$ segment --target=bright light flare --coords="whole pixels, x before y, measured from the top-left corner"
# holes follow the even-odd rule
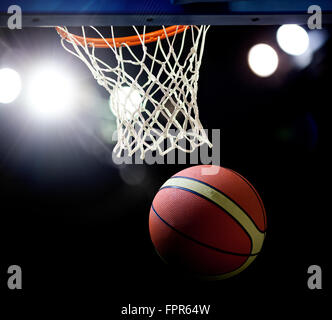
[[[115,116],[120,117],[118,118],[129,120],[139,114],[135,113],[141,108],[141,104],[143,99],[139,91],[135,89],[128,86],[124,86],[119,88],[115,88],[110,96],[110,106],[111,110]]]
[[[47,120],[56,120],[68,116],[73,110],[74,104],[73,93],[75,93],[74,83],[73,82],[68,75],[54,68],[46,67],[36,71],[32,78],[30,79],[29,94],[28,99],[30,110],[35,117]]]
[[[252,71],[257,75],[261,77],[269,77],[275,72],[277,68],[279,63],[279,59],[277,54],[275,50],[270,46],[262,43],[263,44],[258,44],[251,48],[248,55],[248,63]]]
[[[296,56],[304,54],[308,50],[309,46],[309,36],[305,29],[298,25],[294,24],[287,24],[280,26],[277,32],[277,41],[282,50],[291,55],[295,55]]]
[[[15,70],[8,68],[2,68],[4,69],[0,69],[0,103],[7,104],[12,102],[17,99],[21,91],[22,85],[20,76]]]

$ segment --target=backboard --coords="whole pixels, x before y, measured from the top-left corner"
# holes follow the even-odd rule
[[[0,5],[0,26],[6,26],[8,18],[7,12],[10,5],[16,4],[22,8],[23,16],[23,26],[54,26],[58,25],[69,26],[94,25],[94,26],[125,25],[166,25],[185,24],[190,25],[194,24],[199,25],[207,24],[216,25],[268,25],[290,23],[305,24],[308,18],[308,7],[314,4],[321,7],[323,14],[323,23],[332,22],[332,0],[317,0],[313,1],[303,0],[244,0],[240,1],[234,0],[108,0],[55,0],[51,1],[39,0],[1,0]]]

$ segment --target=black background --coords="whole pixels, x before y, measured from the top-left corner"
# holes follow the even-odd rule
[[[292,58],[278,50],[275,38],[276,27],[246,27],[212,27],[209,33],[200,77],[199,98],[200,117],[204,127],[221,129],[221,164],[238,172],[250,180],[261,195],[267,211],[268,230],[263,250],[254,263],[239,276],[220,282],[203,282],[180,275],[166,267],[156,254],[149,238],[148,219],[150,206],[157,189],[170,177],[187,165],[131,165],[118,167],[105,159],[109,154],[95,149],[90,135],[80,131],[75,133],[68,118],[67,126],[59,125],[32,124],[24,112],[24,93],[16,104],[0,108],[0,289],[2,295],[0,305],[9,298],[14,305],[25,306],[12,309],[12,314],[31,309],[36,315],[47,307],[48,314],[56,311],[63,312],[69,308],[77,314],[89,310],[120,319],[120,307],[130,304],[152,305],[177,304],[212,304],[211,318],[219,319],[230,313],[235,317],[248,314],[257,317],[266,317],[266,312],[282,315],[291,313],[295,315],[302,310],[320,312],[330,292],[329,282],[331,269],[328,262],[330,254],[329,222],[330,208],[330,162],[329,158],[330,140],[331,40],[315,54],[312,64],[302,71],[292,66]],[[27,29],[15,32],[2,29],[0,33],[0,66],[12,66],[20,72],[24,80],[28,73],[28,66],[41,60],[54,61],[79,74],[78,85],[96,86],[96,95],[107,98],[106,92],[98,88],[85,66],[64,51],[60,45],[55,31],[51,29]],[[267,42],[276,48],[280,57],[280,70],[268,79],[257,78],[247,67],[247,51],[258,42]],[[21,265],[23,272],[23,290],[12,292],[6,288],[6,269],[13,264]],[[307,287],[307,268],[315,263],[323,268],[323,290],[310,291]],[[131,186],[123,182],[122,175],[136,176],[143,175],[144,179],[140,184]],[[99,116],[97,102],[91,112],[80,115],[82,121]]]

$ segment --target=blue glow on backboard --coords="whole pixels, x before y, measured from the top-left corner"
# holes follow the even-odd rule
[[[129,13],[148,14],[171,14],[184,13],[189,14],[195,11],[201,10],[205,11],[209,11],[209,6],[214,7],[218,1],[211,4],[207,0],[207,3],[196,3],[195,6],[191,5],[176,5],[171,3],[171,0],[78,0],[54,0],[50,1],[40,0],[2,0],[0,3],[0,12],[6,12],[9,6],[14,4],[20,6],[25,13],[56,14],[62,13],[85,14],[93,13],[98,14],[125,14]],[[237,13],[260,12],[306,12],[308,7],[313,4],[318,5],[324,10],[332,10],[332,1],[328,0],[317,0],[313,1],[307,0],[245,0],[243,1],[230,1],[228,4],[221,0],[219,4],[227,5],[230,12]]]
[[[0,26],[6,26],[6,13],[10,5],[14,4],[22,7],[24,26],[85,25],[137,25],[203,24],[232,25],[261,24],[307,23],[307,10],[312,4],[320,6],[325,16],[324,23],[332,22],[332,0],[267,0],[217,1],[210,3],[195,3],[183,5],[172,4],[172,0],[56,0],[49,1],[43,0],[14,0],[0,0]]]

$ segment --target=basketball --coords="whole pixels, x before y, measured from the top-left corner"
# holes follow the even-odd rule
[[[232,170],[216,166],[200,165],[185,169],[174,175],[162,185],[155,197],[150,210],[149,225],[151,239],[157,252],[165,262],[187,273],[206,279],[216,280],[228,278],[241,272],[249,266],[260,252],[265,238],[266,226],[266,215],[263,203],[255,188],[243,177]],[[213,175],[206,174],[207,168]]]

